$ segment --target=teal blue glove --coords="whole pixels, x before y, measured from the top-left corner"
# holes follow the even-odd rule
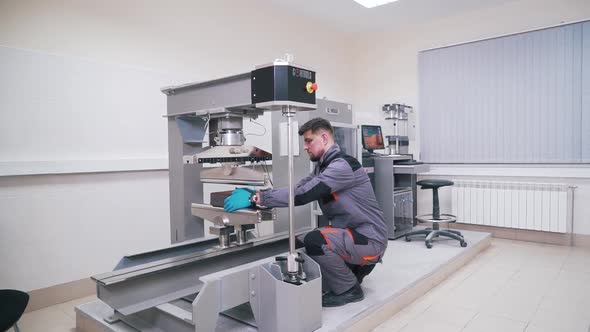
[[[254,191],[246,188],[238,188],[233,191],[231,195],[227,197],[224,201],[224,210],[228,212],[233,212],[237,210],[251,207],[252,203],[250,202],[250,198]]]

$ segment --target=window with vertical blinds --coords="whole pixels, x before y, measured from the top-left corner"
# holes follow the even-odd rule
[[[433,163],[590,163],[590,21],[420,52],[419,57],[419,99],[421,150],[422,161]]]

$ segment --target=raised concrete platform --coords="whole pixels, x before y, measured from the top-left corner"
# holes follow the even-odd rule
[[[460,247],[458,241],[447,239],[435,239],[433,249],[427,249],[419,236],[411,242],[406,242],[403,238],[390,242],[382,263],[378,265],[370,276],[365,279],[362,286],[366,296],[363,301],[336,308],[324,308],[322,313],[323,325],[318,331],[367,331],[377,326],[421,296],[472,259],[482,251],[488,248],[491,242],[491,234],[469,231],[461,231],[469,245],[465,248]],[[78,331],[85,332],[105,331],[126,332],[137,331],[119,322],[111,325],[106,323],[102,318],[113,312],[108,306],[98,300],[76,307],[76,322]],[[239,323],[225,317],[219,320],[217,331],[257,331],[253,327]]]

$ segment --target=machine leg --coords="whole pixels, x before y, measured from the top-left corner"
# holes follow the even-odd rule
[[[219,280],[206,282],[193,303],[193,320],[195,323],[195,331],[200,332],[214,332],[216,328],[219,314],[220,302],[219,304],[220,289]]]

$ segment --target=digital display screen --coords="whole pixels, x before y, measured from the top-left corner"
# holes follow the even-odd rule
[[[312,80],[312,75],[311,71],[305,70],[298,68],[292,68],[292,75],[295,77],[299,77],[304,78],[310,80]]]
[[[377,149],[385,149],[381,128],[380,126],[361,125],[362,142],[363,148],[370,151]]]

